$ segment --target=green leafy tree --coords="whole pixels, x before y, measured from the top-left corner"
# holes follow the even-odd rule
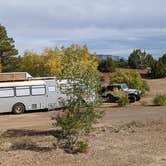
[[[15,49],[14,40],[13,38],[8,37],[7,32],[5,28],[5,27],[0,24],[0,59],[2,67],[2,71],[4,72],[9,70],[10,66],[11,60],[12,57],[18,54],[18,51]]]
[[[161,78],[166,76],[166,64],[163,63],[161,59],[159,61],[155,61],[151,66],[151,77],[154,78]]]
[[[131,68],[135,68],[136,69],[140,68],[141,61],[141,57],[140,59],[142,53],[140,49],[137,49],[133,51],[130,55],[128,59],[128,63]]]
[[[154,61],[154,59],[152,55],[151,54],[147,54],[145,58],[145,65],[143,66],[147,67],[151,67],[153,65]]]
[[[163,55],[163,56],[158,59],[160,60],[153,60],[153,61],[150,66],[151,68],[151,73],[150,74],[152,78],[159,78],[166,77],[166,54]]]
[[[163,56],[159,58],[159,61],[162,62],[166,67],[166,54],[163,55]]]
[[[42,76],[46,76],[46,72],[47,70],[45,68],[45,64],[44,57],[39,54],[32,52],[26,51],[21,59],[21,64],[20,71],[25,71],[31,74],[32,76],[37,77]]]
[[[22,57],[20,56],[16,56],[18,57],[14,56],[12,57],[11,57],[8,65],[7,66],[7,72],[19,72],[23,70],[21,68],[22,64]]]
[[[98,98],[97,94],[99,85],[99,75],[97,70],[97,66],[95,58],[91,56],[86,46],[82,47],[82,48],[77,45],[73,45],[67,48],[62,48],[62,60],[63,68],[61,73],[58,79],[67,79],[70,86],[70,88],[68,88],[66,93],[68,94],[70,98],[66,108],[64,108],[64,113],[59,115],[56,119],[56,125],[61,128],[61,134],[59,138],[59,146],[63,148],[68,152],[72,153],[76,152],[80,152],[84,145],[88,146],[86,136],[90,131],[93,125],[101,115],[98,111],[94,109]]]
[[[99,63],[98,70],[101,72],[106,72],[104,73],[111,72],[115,71],[115,63],[111,57],[106,58],[108,59],[100,60]]]
[[[130,55],[128,59],[128,64],[131,68],[138,69],[139,69],[143,68],[148,67],[153,63],[153,59],[152,55],[148,54],[144,51],[143,52],[139,49],[137,49],[133,51]]]
[[[128,68],[128,61],[124,59],[120,58],[122,59],[114,61],[115,63],[115,67],[122,68]]]

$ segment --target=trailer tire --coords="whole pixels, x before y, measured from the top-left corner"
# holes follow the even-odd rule
[[[20,114],[25,112],[25,107],[23,103],[17,103],[13,105],[12,112],[15,114]]]

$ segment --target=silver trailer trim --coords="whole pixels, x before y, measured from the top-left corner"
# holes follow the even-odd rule
[[[36,81],[33,80],[31,81],[26,81],[12,82],[0,82],[0,88],[3,87],[8,87],[23,86],[38,85],[46,85],[46,82],[43,80],[34,80]]]

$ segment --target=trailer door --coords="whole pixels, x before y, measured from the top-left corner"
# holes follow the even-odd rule
[[[56,86],[54,85],[48,85],[47,88],[47,106],[49,110],[53,109],[58,108],[57,102],[57,98],[58,94],[57,93]]]

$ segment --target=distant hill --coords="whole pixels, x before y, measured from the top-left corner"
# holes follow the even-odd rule
[[[97,54],[97,57],[102,60],[102,59],[106,59],[110,57],[114,60],[118,61],[119,60],[121,59],[126,60],[124,57],[111,55],[103,54]]]

